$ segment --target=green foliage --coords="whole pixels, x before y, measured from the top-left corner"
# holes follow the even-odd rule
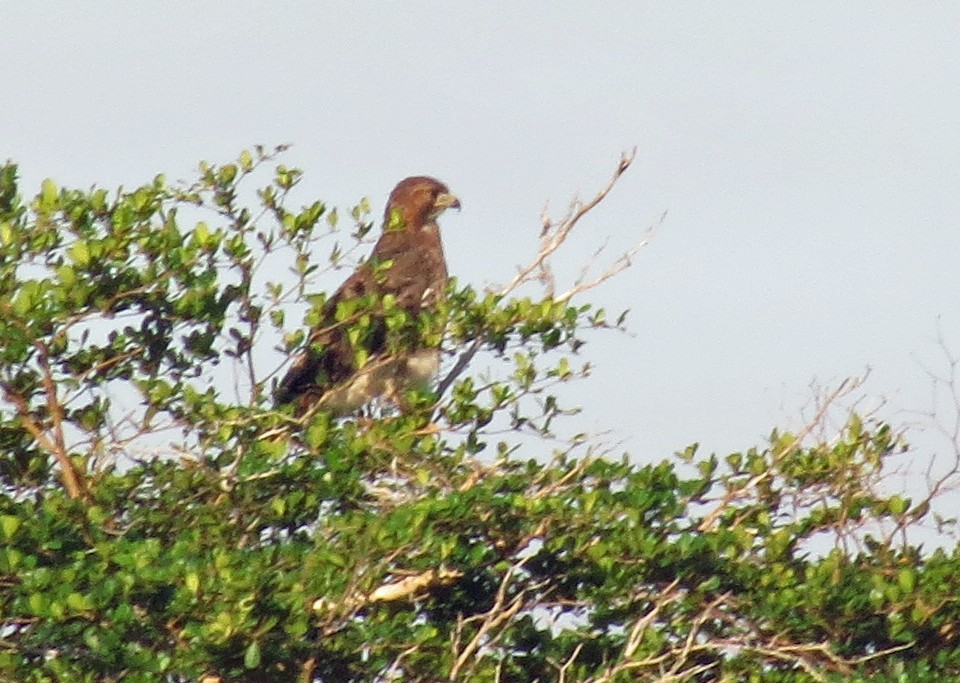
[[[298,421],[269,401],[283,355],[298,349],[326,296],[315,293],[317,276],[353,261],[354,250],[371,232],[368,202],[353,208],[349,246],[340,243],[337,214],[318,201],[293,212],[285,207],[303,174],[282,166],[255,192],[243,184],[276,156],[259,148],[224,166],[204,164],[194,185],[170,186],[162,176],[135,191],[70,190],[46,180],[33,200],[21,199],[14,165],[0,167],[0,346],[0,680],[30,681],[535,681],[730,680],[941,681],[959,676],[960,550],[928,552],[892,539],[927,512],[903,496],[879,494],[874,484],[903,446],[887,425],[853,418],[836,438],[824,443],[774,431],[766,445],[720,458],[687,449],[680,459],[643,467],[599,454],[578,435],[569,446],[554,436],[566,411],[552,389],[590,371],[580,354],[584,329],[606,326],[602,312],[567,302],[503,297],[453,285],[441,309],[412,321],[388,299],[351,302],[336,314],[360,345],[375,308],[387,312],[386,332],[398,349],[415,338],[442,343],[452,361],[481,347],[507,369],[491,378],[455,372],[442,396],[413,396],[403,412],[381,405],[359,419],[336,420],[323,413]],[[292,303],[310,297],[314,305],[297,324],[288,321]]]

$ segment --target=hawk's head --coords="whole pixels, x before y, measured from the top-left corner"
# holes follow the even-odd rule
[[[433,178],[425,176],[413,176],[401,181],[394,189],[389,198],[385,212],[384,225],[386,230],[415,230],[434,221],[447,208],[460,208],[460,202],[449,190],[445,184]]]

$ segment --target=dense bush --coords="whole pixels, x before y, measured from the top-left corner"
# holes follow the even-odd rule
[[[300,422],[269,399],[283,360],[303,343],[302,320],[287,320],[309,294],[324,271],[353,263],[356,245],[372,230],[365,201],[352,210],[352,237],[343,238],[336,213],[318,201],[293,212],[286,205],[302,174],[281,166],[255,195],[247,186],[276,156],[258,149],[222,166],[204,165],[194,185],[172,187],[162,176],[132,191],[62,189],[50,181],[26,204],[12,163],[0,169],[0,628],[0,680],[29,681],[709,681],[942,681],[960,673],[960,554],[955,547],[925,553],[896,538],[928,513],[901,495],[880,495],[875,483],[903,445],[886,424],[853,416],[839,434],[827,440],[774,432],[766,445],[719,458],[689,449],[676,458],[645,467],[604,453],[588,439],[555,437],[567,411],[552,389],[587,372],[582,332],[612,326],[601,312],[559,295],[540,300],[482,293],[453,283],[444,307],[418,322],[422,335],[442,335],[448,356],[442,396],[414,396],[409,411],[374,405],[357,419],[335,420],[322,413]],[[479,348],[505,370],[489,378],[473,373],[469,361]]]

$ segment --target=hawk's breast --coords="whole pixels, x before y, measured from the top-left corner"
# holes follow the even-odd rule
[[[403,393],[407,391],[427,388],[439,372],[440,358],[440,351],[434,347],[415,351],[399,357],[390,357],[373,360],[362,368],[349,380],[325,393],[319,401],[320,407],[337,415],[346,415],[357,410],[377,397],[383,397],[398,404]]]

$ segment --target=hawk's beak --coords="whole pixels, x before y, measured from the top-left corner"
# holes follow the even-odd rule
[[[446,192],[438,195],[435,200],[434,205],[438,212],[450,208],[461,209],[461,205],[459,199],[451,193]]]

